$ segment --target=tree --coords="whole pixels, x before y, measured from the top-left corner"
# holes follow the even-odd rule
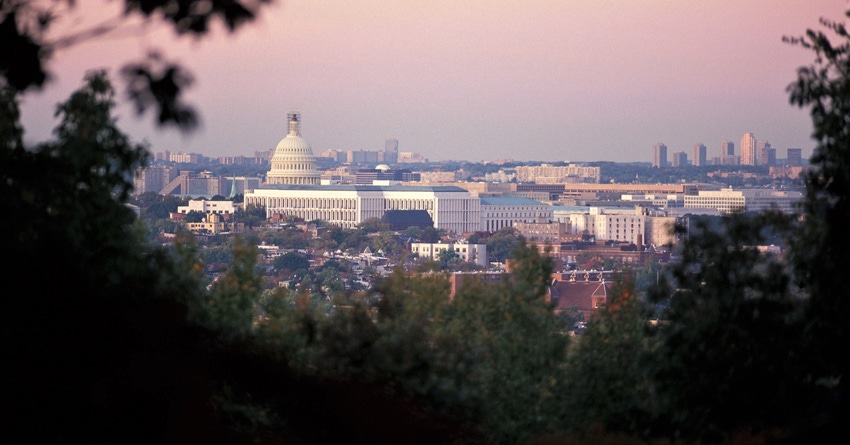
[[[366,234],[373,233],[377,233],[387,229],[388,225],[380,220],[380,218],[370,218],[365,220],[358,224],[358,228],[362,229]]]
[[[372,243],[373,247],[373,251],[377,252],[379,250],[383,251],[386,256],[392,256],[401,253],[404,248],[395,232],[385,230],[380,232],[378,236],[373,239]]]
[[[847,122],[850,117],[850,37],[844,24],[821,19],[821,23],[832,35],[827,35],[823,31],[807,30],[805,37],[785,39],[815,53],[814,63],[798,70],[797,80],[789,85],[790,103],[803,108],[809,108],[814,128],[812,136],[817,145],[810,160],[811,170],[804,175],[805,199],[801,211],[802,225],[795,235],[791,258],[795,273],[795,281],[808,295],[805,332],[805,361],[816,393],[815,416],[828,419],[825,426],[805,433],[816,432],[826,438],[839,431],[841,419],[848,413],[848,362],[835,354],[846,346],[850,333],[846,322],[850,314],[850,282],[845,278],[842,266],[850,261],[850,233],[843,229],[850,221],[850,157],[847,150],[850,140]]]
[[[56,2],[36,2],[24,0],[3,0],[0,4],[0,34],[4,43],[0,49],[0,78],[3,84],[18,93],[43,87],[53,76],[48,67],[49,61],[63,49],[131,27],[127,18],[134,17],[150,22],[161,22],[171,25],[179,35],[203,36],[209,32],[212,23],[221,22],[230,33],[254,19],[261,9],[270,0],[235,0],[210,2],[202,0],[182,0],[177,2],[168,0],[125,0],[126,7],[118,15],[95,26],[72,34],[57,36],[51,34],[54,25],[62,16],[74,16],[77,3],[72,0],[63,0]],[[144,59],[125,65],[121,71],[127,82],[127,96],[140,114],[155,107],[158,125],[173,125],[184,130],[192,130],[198,123],[195,110],[181,101],[181,93],[192,84],[192,76],[177,64],[166,61],[160,51],[151,51]]]
[[[288,252],[274,259],[274,267],[281,270],[286,270],[293,272],[303,269],[309,269],[309,261],[303,255],[296,252]]]
[[[601,425],[607,431],[615,431],[637,436],[644,434],[651,421],[654,408],[650,377],[647,364],[651,363],[655,340],[651,334],[644,303],[637,298],[634,281],[628,274],[610,289],[611,303],[598,310],[587,324],[587,328],[578,339],[568,359],[568,367],[560,395],[559,406],[564,430],[586,432],[593,427]]]
[[[193,210],[188,213],[185,218],[184,221],[188,223],[196,223],[204,221],[207,216],[205,212]]]
[[[762,431],[788,424],[795,414],[786,408],[800,403],[800,378],[796,347],[799,330],[800,299],[791,286],[788,268],[774,255],[761,252],[753,246],[763,245],[768,226],[787,234],[792,222],[786,215],[767,212],[760,214],[738,214],[725,217],[719,231],[697,222],[682,245],[680,261],[671,268],[674,291],[655,289],[657,301],[668,306],[659,333],[659,344],[653,372],[657,387],[665,387],[659,393],[659,411],[665,417],[664,426],[672,429],[668,433],[715,441],[728,440],[731,434],[746,429]]]
[[[453,250],[449,249],[445,249],[440,251],[438,259],[440,264],[440,269],[445,270],[450,268],[451,266],[460,262],[460,257]]]
[[[521,443],[535,436],[556,431],[559,422],[555,404],[557,388],[561,381],[568,340],[563,334],[566,329],[552,313],[551,303],[545,300],[552,269],[552,258],[541,256],[538,250],[521,241],[514,253],[515,266],[511,279],[498,286],[473,285],[460,289],[449,305],[434,318],[434,333],[436,374],[443,375],[444,385],[482,417],[482,422],[494,443]]]
[[[440,241],[441,235],[439,230],[431,226],[429,226],[422,229],[420,233],[420,242],[427,243],[436,243]]]
[[[487,252],[490,257],[490,261],[502,262],[511,257],[511,254],[515,251],[519,244],[519,235],[517,231],[511,227],[504,227],[486,239]]]
[[[241,208],[237,209],[234,215],[234,222],[243,223],[248,227],[252,228],[261,226],[266,223],[266,215],[265,208],[253,204],[249,204],[243,209]]]
[[[57,109],[61,119],[55,140],[26,151],[16,141],[15,126],[3,128],[0,168],[0,204],[12,215],[0,222],[5,252],[16,260],[7,266],[9,289],[26,290],[15,298],[2,299],[3,337],[17,340],[12,344],[4,341],[3,356],[16,366],[4,367],[2,378],[6,402],[15,406],[19,421],[3,431],[5,441],[50,443],[85,441],[111,441],[120,437],[142,442],[163,442],[180,435],[183,422],[202,422],[197,435],[228,437],[210,410],[200,406],[195,416],[175,414],[208,393],[203,374],[196,374],[194,395],[179,397],[169,387],[190,384],[182,378],[197,371],[191,363],[201,364],[203,348],[195,340],[202,330],[185,323],[188,307],[199,300],[199,282],[192,262],[183,267],[179,259],[148,248],[135,235],[133,214],[124,204],[132,188],[131,173],[147,159],[144,148],[131,142],[117,129],[111,116],[114,93],[103,71],[89,74],[84,85]],[[17,113],[16,96],[5,90],[1,110],[8,114]],[[26,393],[11,390],[25,387]],[[29,427],[39,421],[40,428]]]

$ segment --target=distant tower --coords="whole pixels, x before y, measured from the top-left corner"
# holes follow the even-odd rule
[[[692,162],[694,166],[703,166],[707,165],[706,157],[707,153],[707,149],[705,145],[700,143],[694,145],[693,150],[692,158]]]
[[[769,148],[766,153],[767,159],[766,165],[769,167],[773,167],[776,166],[776,149],[774,148]]]
[[[786,161],[788,166],[802,166],[802,157],[801,152],[803,151],[799,148],[787,148],[787,159]]]
[[[740,165],[757,165],[758,158],[757,157],[757,142],[755,136],[751,133],[745,133],[741,139],[740,150]]]
[[[663,168],[667,166],[667,146],[662,143],[658,143],[654,145],[653,162],[652,166],[654,167]]]
[[[772,149],[770,143],[767,141],[760,141],[757,145],[757,151],[758,165],[773,166],[773,163],[771,163],[769,158],[769,154]]]
[[[683,151],[678,151],[673,153],[672,157],[672,161],[673,167],[684,167],[688,165],[687,154]]]
[[[387,163],[398,163],[398,140],[395,138],[388,138],[385,142],[384,152],[382,153],[383,157],[378,160]]]
[[[289,126],[289,133],[278,143],[271,161],[271,167],[267,175],[267,184],[320,184],[320,174],[317,170],[317,162],[310,145],[300,134],[300,113],[291,113],[287,115]]]
[[[735,156],[735,149],[734,142],[728,141],[722,141],[721,146],[720,157],[731,156]]]

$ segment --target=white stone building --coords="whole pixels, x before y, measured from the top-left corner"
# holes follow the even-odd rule
[[[268,218],[276,214],[297,216],[308,221],[319,219],[344,228],[353,228],[369,218],[381,218],[389,210],[426,210],[434,222],[434,227],[458,234],[476,231],[480,229],[480,201],[466,190],[453,186],[389,186],[367,185],[265,185],[245,195],[245,205],[264,206]]]
[[[480,226],[482,231],[495,232],[504,227],[512,227],[515,222],[550,222],[552,219],[552,210],[550,206],[541,202],[525,198],[485,197],[487,198],[480,198],[481,202],[480,213]]]
[[[184,214],[194,211],[209,214],[235,214],[236,206],[233,201],[226,200],[220,201],[215,201],[203,199],[189,200],[187,206],[179,206],[177,213]]]
[[[685,195],[684,208],[713,208],[722,213],[731,213],[745,211],[760,211],[773,209],[785,212],[791,212],[798,203],[802,201],[803,197],[802,193],[794,191],[778,191],[770,189],[738,189],[729,188],[716,191],[699,191],[697,195]]]
[[[449,243],[411,243],[411,252],[417,256],[434,260],[439,260],[441,251],[452,250],[462,261],[474,263],[483,267],[488,266],[488,260],[486,246],[485,244]]]

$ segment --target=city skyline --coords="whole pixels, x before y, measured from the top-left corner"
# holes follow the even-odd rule
[[[47,140],[54,125],[54,106],[80,85],[85,70],[108,66],[117,85],[117,68],[153,47],[163,48],[166,58],[186,64],[197,80],[186,99],[201,112],[202,128],[188,136],[154,129],[150,116],[138,121],[125,103],[119,107],[119,125],[139,142],[147,140],[152,151],[195,152],[212,157],[246,155],[272,149],[287,133],[286,113],[299,112],[304,116],[303,134],[317,154],[329,150],[381,150],[389,138],[396,138],[399,152],[418,152],[430,160],[606,161],[649,161],[647,148],[662,140],[671,152],[690,151],[696,142],[706,144],[711,159],[722,141],[737,141],[745,131],[767,139],[780,153],[791,147],[802,147],[802,157],[811,156],[811,121],[807,112],[790,106],[785,88],[795,79],[797,68],[814,60],[811,51],[782,42],[782,36],[800,36],[808,29],[820,29],[819,17],[843,21],[846,0],[677,2],[657,0],[637,4],[602,1],[573,2],[533,1],[520,4],[377,2],[354,6],[346,2],[330,1],[318,5],[299,0],[275,3],[254,23],[231,37],[222,33],[197,42],[175,40],[168,30],[152,30],[141,38],[108,38],[60,51],[49,66],[58,76],[43,92],[26,94],[21,107],[28,144]],[[115,9],[116,4],[105,2],[101,10]]]

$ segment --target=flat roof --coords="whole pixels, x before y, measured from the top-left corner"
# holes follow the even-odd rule
[[[463,192],[468,193],[468,190],[455,186],[420,186],[398,185],[357,185],[341,184],[319,185],[293,184],[266,184],[256,188],[259,190],[294,190],[317,191],[397,191],[402,192],[406,191],[451,192]]]
[[[547,205],[541,202],[527,198],[511,197],[481,197],[480,200],[482,205]]]

